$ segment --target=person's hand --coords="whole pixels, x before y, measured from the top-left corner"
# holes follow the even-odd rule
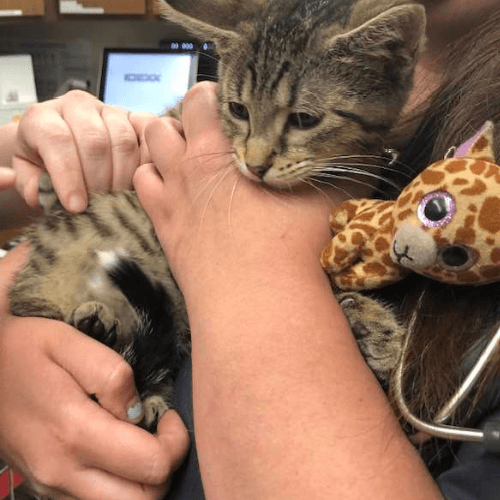
[[[233,164],[232,146],[225,136],[219,119],[215,84],[203,83],[195,86],[185,95],[181,122],[170,118],[157,119],[146,128],[145,137],[153,163],[140,166],[134,177],[134,184],[141,203],[151,218],[181,288],[185,293],[189,280],[198,286],[214,283],[214,276],[221,277],[245,265],[244,259],[261,260],[262,264],[272,261],[272,255],[280,253],[285,246],[294,258],[302,250],[319,263],[319,254],[329,235],[328,218],[332,204],[340,202],[340,195],[304,189],[299,193],[279,193],[268,190],[240,175]]]
[[[131,113],[123,108],[104,104],[89,93],[77,90],[71,91],[59,98],[31,105],[19,123],[12,165],[17,175],[16,187],[29,205],[33,207],[38,205],[38,181],[44,168],[49,172],[55,189],[61,202],[66,209],[76,212],[83,210],[87,205],[88,193],[99,192],[119,191],[130,187],[133,174],[140,163],[140,145],[134,126],[155,119],[152,115]]]
[[[4,168],[0,167],[0,191],[8,189],[14,186],[15,182],[15,173],[12,169],[3,167]]]
[[[130,367],[117,353],[61,322],[40,318],[20,318],[9,315],[7,294],[16,273],[25,262],[28,248],[21,244],[0,261],[0,429],[0,456],[28,479],[39,493],[55,499],[78,498],[82,500],[149,500],[162,498],[168,488],[168,479],[186,454],[189,440],[187,431],[176,412],[168,411],[159,423],[158,434],[154,436],[134,425],[127,418],[127,409],[136,406],[138,399]],[[100,405],[92,400],[88,395],[96,395]]]

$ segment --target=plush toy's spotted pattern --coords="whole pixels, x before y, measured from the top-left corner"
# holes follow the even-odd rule
[[[322,254],[321,261],[334,283],[341,289],[356,290],[377,288],[398,280],[412,271],[446,283],[469,285],[489,283],[500,279],[500,169],[493,158],[493,125],[488,122],[474,140],[464,157],[455,157],[436,162],[423,171],[415,180],[406,187],[396,201],[364,200],[348,201],[333,211],[330,222],[335,235]]]

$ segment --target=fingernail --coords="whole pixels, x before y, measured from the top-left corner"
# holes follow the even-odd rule
[[[83,211],[86,207],[86,199],[82,196],[76,193],[71,195],[68,201],[68,209],[73,212],[79,212]]]
[[[134,404],[127,409],[127,415],[128,419],[132,421],[136,421],[140,420],[143,416],[143,406],[141,402],[139,401]]]

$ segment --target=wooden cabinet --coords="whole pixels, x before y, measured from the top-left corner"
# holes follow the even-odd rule
[[[0,0],[0,22],[8,22],[13,19],[28,18],[30,17],[50,22],[56,22],[63,19],[82,17],[92,17],[97,18],[110,16],[136,16],[141,17],[145,20],[152,20],[157,19],[156,4],[157,0]]]
[[[31,16],[43,16],[45,13],[45,4],[44,0],[0,0],[0,17],[8,17]]]
[[[92,14],[104,15],[108,14],[121,15],[138,15],[146,13],[146,0],[59,0],[59,14],[81,15]]]

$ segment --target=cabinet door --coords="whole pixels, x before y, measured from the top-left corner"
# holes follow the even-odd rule
[[[59,0],[59,10],[60,14],[74,14],[79,15],[84,14],[111,14],[118,15],[128,14],[132,15],[145,14],[146,10],[146,0]]]
[[[44,0],[0,0],[0,17],[25,16],[41,16],[45,14]]]

